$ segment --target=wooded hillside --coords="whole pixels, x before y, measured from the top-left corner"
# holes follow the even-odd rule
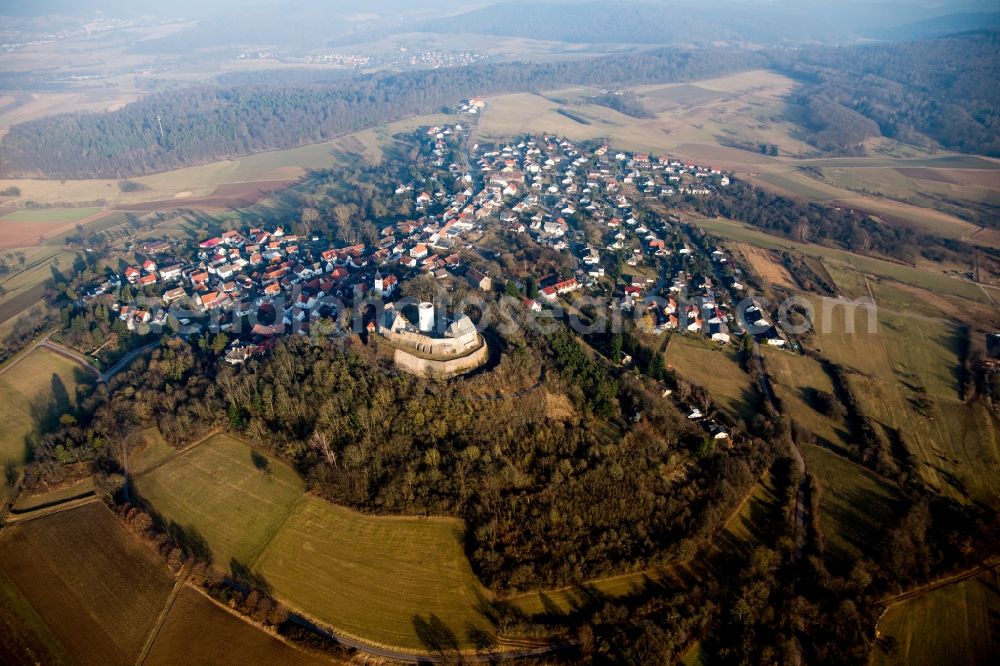
[[[768,64],[766,58],[730,50],[698,50],[667,49],[637,54],[550,64],[501,64],[421,71],[401,74],[387,72],[316,84],[203,86],[153,95],[113,113],[59,115],[14,126],[0,144],[4,176],[43,176],[57,178],[121,178],[176,168],[249,153],[316,143],[337,135],[419,114],[433,112],[469,96],[549,88],[575,84],[607,85],[681,81],[711,77]],[[157,118],[162,120],[162,135]]]

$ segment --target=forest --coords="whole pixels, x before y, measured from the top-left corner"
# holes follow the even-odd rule
[[[891,257],[911,264],[921,257],[934,261],[963,260],[972,254],[973,248],[963,241],[945,238],[897,224],[886,224],[863,212],[801,201],[769,192],[739,180],[710,198],[685,196],[684,204],[704,215],[734,219],[797,241],[839,247],[861,254]],[[1000,259],[1000,249],[982,248],[984,254]]]
[[[858,153],[865,138],[882,135],[918,144],[934,140],[950,150],[1000,155],[997,79],[1000,74],[998,32],[973,34],[918,43],[760,51],[667,48],[630,54],[543,64],[487,64],[403,73],[382,72],[358,76],[283,74],[280,80],[268,75],[227,75],[225,82],[154,94],[114,112],[101,114],[64,114],[14,125],[0,143],[0,175],[11,177],[86,178],[124,178],[263,151],[317,143],[348,132],[446,108],[469,96],[548,89],[577,84],[611,87],[702,79],[750,69],[776,68],[803,82],[788,100],[798,109],[809,140],[821,149],[837,153]],[[600,101],[631,115],[644,115],[644,110],[612,95]]]
[[[816,47],[793,51],[773,51],[771,57],[775,68],[802,80],[805,84],[793,94],[793,100],[807,109],[807,127],[814,132],[810,140],[816,147],[851,149],[866,137],[882,135],[918,145],[927,143],[926,136],[951,150],[995,156],[1000,155],[1000,88],[995,84],[1000,76],[1000,33],[984,31],[952,37],[908,43],[867,45],[836,48]]]
[[[470,96],[551,88],[570,84],[609,85],[680,81],[712,77],[767,63],[765,58],[727,50],[700,50],[664,49],[636,54],[545,64],[494,64],[403,73],[385,72],[312,84],[262,83],[202,86],[152,95],[112,113],[58,115],[13,126],[0,143],[0,173],[7,176],[42,176],[58,178],[123,178],[261,151],[321,142],[334,136],[415,115],[436,112]]]

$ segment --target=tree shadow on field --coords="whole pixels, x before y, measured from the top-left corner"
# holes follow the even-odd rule
[[[266,474],[270,474],[270,462],[267,457],[255,450],[251,449],[250,454],[251,461],[256,469]]]
[[[267,594],[271,594],[272,588],[265,578],[260,574],[255,572],[247,565],[234,558],[230,558],[230,576],[232,580],[241,586],[252,589],[256,589]]]
[[[429,651],[445,656],[459,658],[460,650],[456,634],[436,614],[430,613],[426,619],[417,614],[412,617],[413,625],[418,638]]]
[[[53,373],[51,377],[51,389],[48,393],[42,392],[32,400],[28,407],[32,420],[41,435],[52,431],[58,427],[60,417],[64,414],[71,411],[72,405],[66,386],[58,374]]]
[[[149,501],[143,498],[134,484],[130,484],[130,499],[133,505],[139,507],[152,518],[158,530],[165,534],[180,548],[186,553],[210,565],[213,563],[212,551],[207,541],[193,525],[183,526],[173,521],[166,520],[154,509]]]

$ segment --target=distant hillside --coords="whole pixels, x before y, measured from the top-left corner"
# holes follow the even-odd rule
[[[822,41],[846,35],[833,33],[833,27],[812,25],[808,14],[797,10],[792,6],[782,5],[782,21],[765,20],[774,11],[761,3],[699,2],[681,1],[669,4],[627,1],[559,3],[525,2],[504,2],[467,13],[417,24],[416,31],[439,33],[472,33],[580,43],[646,43],[669,44],[686,43],[751,42],[772,44],[784,42]]]
[[[806,81],[791,98],[807,110],[806,126],[813,132],[811,142],[826,149],[850,148],[869,136],[882,135],[917,144],[925,142],[924,135],[954,151],[1000,156],[1000,62],[1000,32],[980,32],[946,38],[907,43],[870,45],[841,48],[810,48],[772,53],[774,65]]]
[[[983,18],[996,6],[975,0],[958,0],[942,6],[905,3],[892,0],[612,0],[608,2],[589,0],[571,0],[567,2],[511,0],[465,13],[407,26],[407,30],[438,33],[472,33],[580,43],[716,44],[720,42],[749,43],[772,46],[815,43],[836,44],[849,43],[885,30],[889,26],[902,26],[891,39],[912,39],[986,27],[992,23],[975,23],[976,17]]]
[[[113,113],[65,114],[14,125],[0,142],[0,174],[7,176],[65,178],[124,178],[253,153],[319,142],[349,132],[431,112],[471,96],[552,89],[575,84],[622,87],[648,83],[698,80],[751,69],[777,69],[802,82],[788,100],[798,107],[808,140],[821,149],[837,153],[859,152],[865,139],[879,134],[918,144],[932,140],[955,151],[1000,156],[1000,33],[973,33],[949,38],[912,43],[760,50],[708,48],[666,48],[631,54],[545,64],[509,63],[398,73],[383,72],[340,79],[289,73],[286,78],[234,75],[227,85],[201,86],[147,97]]]
[[[1000,29],[1000,12],[970,12],[951,14],[897,26],[890,28],[870,31],[870,36],[880,39],[895,41],[919,40],[943,36],[962,32]]]
[[[112,113],[61,114],[13,126],[0,142],[0,173],[9,176],[64,178],[123,178],[262,151],[316,143],[344,133],[435,111],[469,96],[548,89],[577,83],[603,86],[696,80],[769,65],[765,55],[725,49],[700,50],[662,49],[643,53],[550,64],[515,63],[438,69],[397,74],[388,72],[310,83],[306,77],[288,77],[292,82],[250,77],[255,83],[197,87],[150,96]]]

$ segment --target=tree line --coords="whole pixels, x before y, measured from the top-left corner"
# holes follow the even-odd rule
[[[251,153],[320,142],[346,132],[386,123],[417,114],[434,112],[470,96],[551,88],[569,84],[610,85],[680,81],[712,77],[768,63],[764,57],[727,50],[662,49],[643,53],[547,64],[506,63],[401,73],[383,72],[312,84],[261,83],[201,86],[152,95],[114,112],[99,114],[77,113],[54,116],[17,125],[0,141],[0,172],[7,176],[41,176],[61,178],[123,178]]]

